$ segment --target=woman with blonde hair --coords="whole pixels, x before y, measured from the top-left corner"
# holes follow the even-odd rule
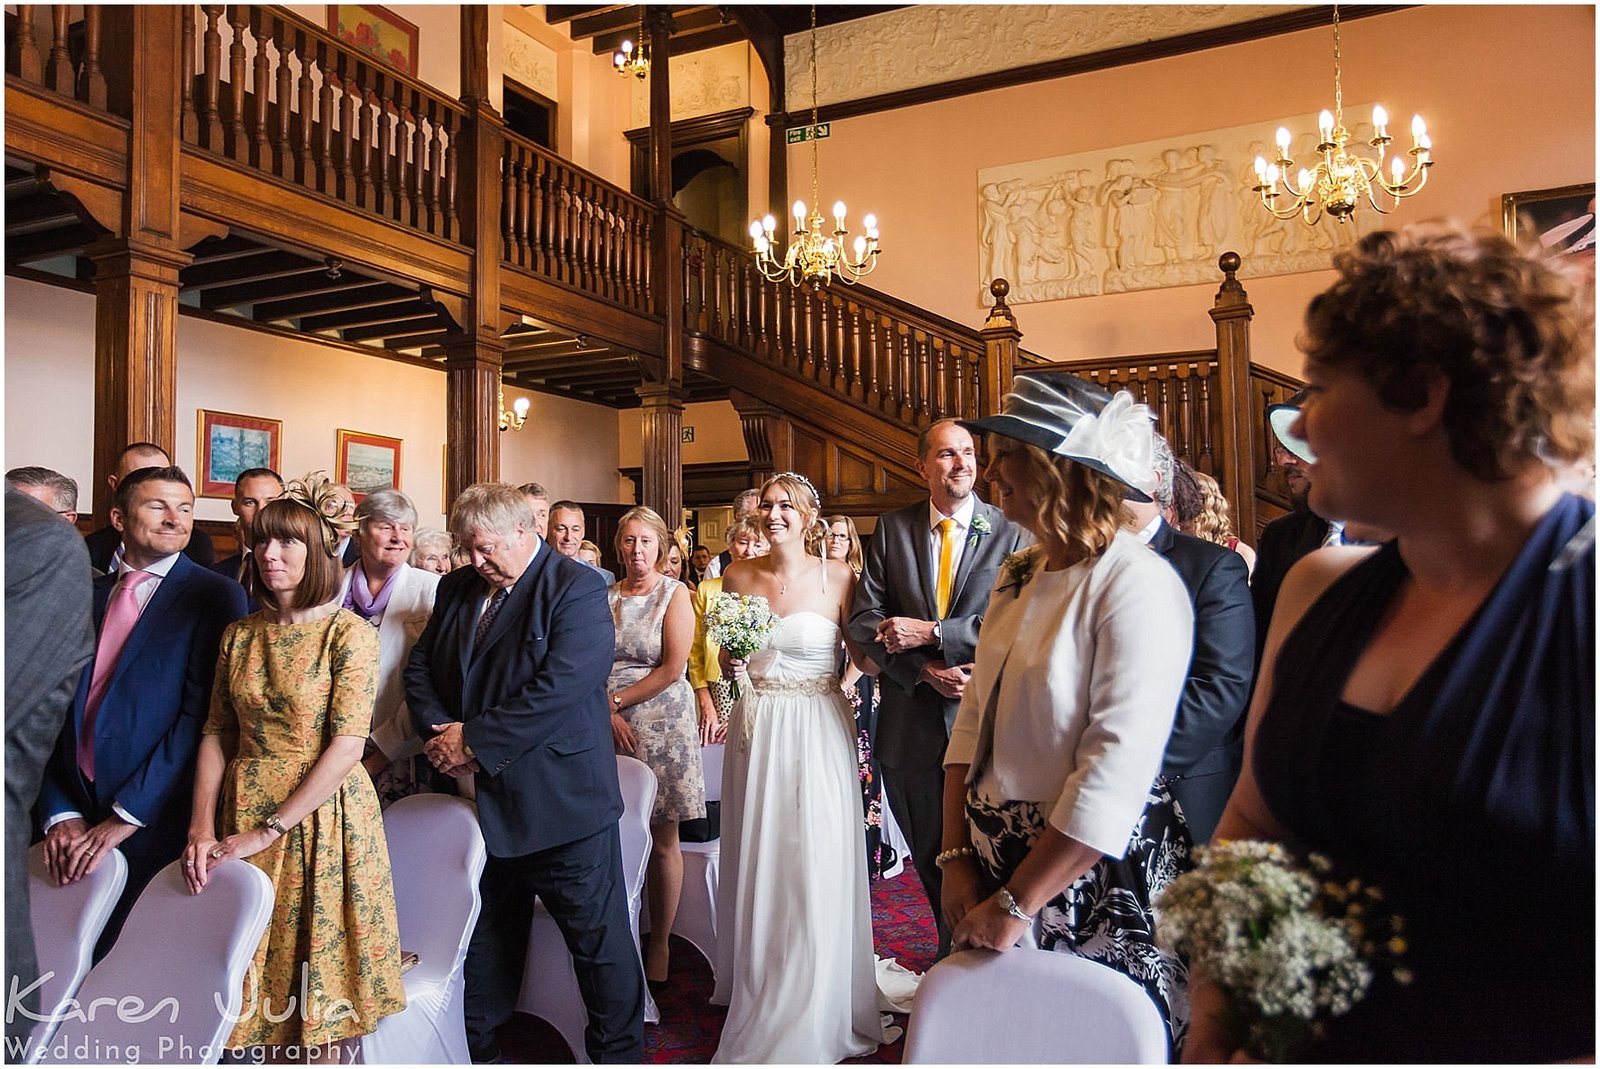
[[[1008,558],[997,577],[945,758],[942,904],[954,945],[1006,951],[1025,938],[1044,949],[1078,953],[1122,972],[1142,985],[1163,1014],[1176,1052],[1188,1017],[1184,965],[1154,943],[1152,897],[1188,863],[1190,836],[1166,787],[1157,778],[1190,660],[1194,622],[1188,594],[1172,567],[1123,526],[1125,498],[1148,501],[1155,485],[1151,415],[1124,391],[1113,397],[1091,382],[1059,371],[1017,374],[1001,414],[962,424],[989,434],[987,477],[1004,516],[1034,534],[1035,545]]]
[[[222,638],[210,711],[199,750],[189,840],[183,856],[190,892],[202,894],[211,868],[233,858],[245,858],[271,876],[276,892],[272,919],[256,953],[245,1006],[257,1008],[236,1022],[228,1046],[266,1046],[277,1061],[290,1048],[307,1048],[307,1061],[347,1061],[353,1041],[405,1007],[395,902],[377,794],[367,773],[358,766],[372,726],[380,651],[379,632],[337,601],[342,574],[335,548],[353,523],[323,511],[331,496],[328,482],[318,474],[290,483],[284,496],[263,506],[254,519],[250,568],[262,610],[227,627]],[[317,1005],[286,1014],[308,990],[316,993]]]
[[[1257,555],[1249,545],[1241,541],[1234,529],[1231,517],[1231,507],[1219,484],[1211,475],[1191,468],[1181,461],[1177,461],[1192,478],[1199,491],[1200,509],[1191,522],[1180,524],[1180,531],[1229,548],[1244,558],[1248,570],[1253,573]]]
[[[668,941],[681,892],[682,866],[678,824],[705,817],[704,783],[693,693],[684,677],[694,631],[694,617],[686,587],[663,572],[662,559],[671,537],[661,517],[647,506],[630,509],[619,520],[614,544],[625,573],[608,591],[616,636],[612,670],[607,685],[612,707],[612,728],[617,752],[638,758],[650,767],[657,780],[656,800],[650,819],[652,845],[647,875],[651,930],[644,956],[646,980],[655,986],[666,982],[668,971]]]

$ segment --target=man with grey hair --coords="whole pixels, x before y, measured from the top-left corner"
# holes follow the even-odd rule
[[[730,530],[747,516],[754,512],[760,503],[760,488],[748,488],[736,495],[731,504],[733,515],[728,528]],[[709,562],[702,578],[712,578],[720,576],[733,559],[731,550],[725,550]]]
[[[548,524],[551,507],[551,498],[547,489],[541,483],[530,481],[520,485],[517,489],[527,497],[533,509],[535,528],[541,539],[547,539]]]
[[[76,524],[78,516],[77,507],[78,487],[76,481],[51,469],[39,466],[22,466],[7,471],[5,477],[17,490],[35,499],[72,525]]]
[[[1207,842],[1216,826],[1242,765],[1242,729],[1254,673],[1255,622],[1244,558],[1223,546],[1176,531],[1169,521],[1173,504],[1174,460],[1169,444],[1159,433],[1154,438],[1153,468],[1158,479],[1150,503],[1124,502],[1142,540],[1167,560],[1181,578],[1194,609],[1193,653],[1160,773],[1183,814],[1195,844]]]
[[[490,855],[480,882],[482,909],[466,958],[465,1020],[472,1061],[499,1061],[502,1055],[494,1030],[513,1013],[525,965],[534,898],[543,901],[572,951],[578,985],[588,1010],[585,1050],[594,1063],[643,1061],[644,977],[629,922],[617,823],[623,809],[612,743],[607,685],[615,639],[605,586],[596,570],[550,549],[537,535],[529,500],[515,485],[482,482],[464,490],[452,507],[449,527],[473,563],[440,580],[434,613],[411,652],[404,677],[413,724],[435,769],[457,778],[475,774],[478,817]]]
[[[592,564],[579,558],[578,554],[585,539],[586,519],[580,504],[570,500],[560,500],[549,506],[549,544],[558,554],[576,559],[599,573],[608,587],[617,581],[614,573],[598,564]]]

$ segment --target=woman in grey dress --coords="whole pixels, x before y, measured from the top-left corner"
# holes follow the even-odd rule
[[[612,704],[612,725],[617,752],[645,761],[657,777],[657,795],[651,818],[652,846],[647,875],[651,930],[645,952],[645,976],[652,986],[666,982],[668,970],[668,940],[683,884],[678,822],[705,817],[704,788],[696,702],[684,675],[696,625],[688,591],[682,583],[663,574],[662,565],[671,534],[658,514],[644,506],[626,512],[619,522],[615,545],[625,573],[607,592],[617,633],[613,665],[607,688]]]

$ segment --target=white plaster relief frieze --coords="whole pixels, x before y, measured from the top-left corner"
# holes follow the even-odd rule
[[[983,169],[977,171],[979,306],[989,303],[987,284],[997,276],[1009,280],[1011,303],[1028,303],[1146,289],[1215,282],[1219,253],[1238,251],[1248,275],[1261,276],[1327,269],[1332,252],[1377,227],[1383,217],[1364,202],[1351,222],[1341,225],[1326,214],[1314,228],[1297,218],[1277,220],[1259,204],[1253,160],[1275,156],[1274,134],[1279,125],[1303,132],[1290,149],[1300,166],[1315,163],[1316,117],[1310,115]],[[1352,140],[1363,147],[1371,134],[1370,123],[1353,124]],[[1346,106],[1346,118],[1371,112],[1370,104]]]
[[[671,58],[671,120],[697,117],[745,107],[750,104],[749,66],[750,60],[749,45],[742,42]],[[649,78],[630,80],[630,122],[635,128],[649,124]]]
[[[819,98],[822,105],[899,91],[1188,34],[1298,9],[1301,5],[953,5],[925,3],[817,29]],[[786,36],[785,57],[789,110],[811,107],[811,55],[808,31]]]
[[[524,85],[552,100],[559,100],[556,53],[524,31],[508,23],[504,27],[505,73]]]

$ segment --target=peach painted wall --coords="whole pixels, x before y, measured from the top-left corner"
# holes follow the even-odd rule
[[[434,87],[450,98],[458,98],[460,89],[460,8],[454,5],[414,4],[389,5],[397,15],[418,27],[418,80]],[[327,5],[288,4],[284,8],[321,27],[327,27]]]
[[[1316,112],[1332,105],[1331,31],[1326,27],[1223,48],[837,121],[820,151],[823,200],[845,199],[854,221],[868,210],[879,215],[885,252],[870,284],[961,322],[980,326],[976,172],[982,168]],[[1402,119],[1420,111],[1428,121],[1437,161],[1426,190],[1391,216],[1398,223],[1444,216],[1499,225],[1500,194],[1595,180],[1595,7],[1425,7],[1343,23],[1344,81],[1347,99],[1380,101]],[[1054,359],[1205,348],[1215,343],[1208,311],[1216,286],[1204,285],[1016,306],[1024,347]],[[1253,346],[1255,360],[1297,374],[1301,357],[1294,343],[1305,304],[1331,280],[1328,271],[1252,279],[1248,262],[1241,274],[1255,310]],[[790,148],[790,197],[809,197],[809,154]]]
[[[695,440],[681,445],[681,460],[684,465],[748,460],[741,422],[732,404],[726,401],[686,404],[682,422],[684,427],[694,427]],[[642,442],[638,410],[619,412],[619,467],[633,467],[642,466]]]
[[[440,371],[183,315],[178,322],[179,364],[175,461],[193,476],[197,443],[197,408],[274,418],[283,421],[281,471],[290,477],[318,467],[334,471],[337,428],[403,438],[400,487],[414,499],[423,524],[442,524],[443,448],[446,438],[446,379]],[[93,298],[87,294],[7,276],[5,292],[5,467],[40,463],[77,479],[86,502],[93,465]],[[501,437],[503,477],[515,481],[538,479],[559,495],[590,501],[624,501],[618,467],[618,413],[605,407],[535,393],[528,427]],[[232,517],[225,500],[201,499],[196,514],[205,520]],[[508,388],[507,405],[522,392]]]

